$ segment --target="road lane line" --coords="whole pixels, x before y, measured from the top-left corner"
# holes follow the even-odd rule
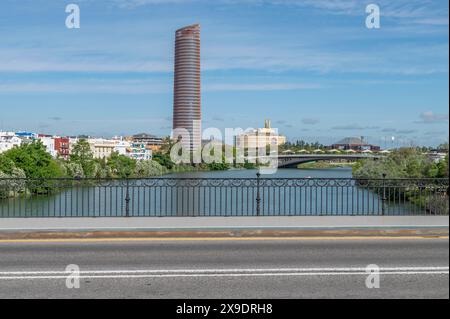
[[[88,276],[82,275],[77,278],[84,279],[128,279],[151,278],[187,278],[210,277],[275,277],[284,276],[282,277],[291,276],[343,276],[358,275],[367,276],[367,272],[327,272],[299,273],[251,273],[237,274],[235,273],[231,274],[226,273],[220,274],[162,274],[140,275],[94,275]],[[383,272],[379,275],[449,275],[449,271],[429,271],[425,272],[419,271],[405,271],[401,272]],[[48,279],[66,279],[68,276],[17,276],[5,277],[1,276],[0,280],[25,280]]]
[[[358,267],[343,267],[339,268],[288,268],[266,269],[183,269],[161,270],[96,270],[80,271],[79,279],[127,279],[150,278],[184,278],[207,277],[256,277],[299,276],[343,276],[362,275],[367,276],[366,268]],[[61,271],[17,271],[13,272],[0,272],[0,280],[18,280],[57,279],[64,279],[73,274]],[[437,267],[390,267],[380,268],[380,275],[449,275],[449,267],[435,266]]]
[[[255,269],[250,268],[212,269],[160,269],[138,270],[80,270],[79,274],[141,274],[143,273],[148,274],[155,273],[159,274],[182,273],[201,273],[252,273],[277,272],[275,273],[292,272],[357,272],[366,271],[366,267],[323,267],[321,268],[269,268]],[[380,268],[380,272],[399,271],[449,271],[449,266],[420,266],[416,267],[408,266],[406,267],[384,267]],[[68,274],[68,272],[59,270],[49,271],[0,271],[0,275],[37,275],[60,274]]]

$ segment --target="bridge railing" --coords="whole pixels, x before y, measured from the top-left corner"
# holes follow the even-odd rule
[[[96,217],[153,216],[157,217],[170,216],[311,216],[334,215],[338,216],[379,215],[449,215],[448,198],[449,179],[368,179],[334,178],[269,178],[258,176],[254,178],[161,178],[139,179],[0,179],[0,217]]]

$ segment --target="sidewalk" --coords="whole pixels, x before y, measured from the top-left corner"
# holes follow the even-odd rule
[[[10,218],[0,219],[0,231],[6,231],[17,230],[21,231],[30,230],[57,230],[61,231],[68,230],[72,231],[93,230],[190,230],[213,229],[274,229],[349,228],[369,228],[440,227],[449,227],[449,216],[443,216],[326,216],[280,216],[278,217],[165,217],[99,218]]]
[[[449,216],[303,216],[283,217],[161,217],[107,218],[30,218],[0,219],[0,239],[19,238],[43,238],[132,237],[240,237],[245,236],[250,237],[267,236],[271,237],[320,236],[448,236],[449,224]]]

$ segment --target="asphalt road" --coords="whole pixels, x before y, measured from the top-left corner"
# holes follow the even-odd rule
[[[0,243],[0,298],[449,298],[449,239],[369,239],[333,240],[317,239],[313,240],[240,240],[152,241],[74,242]],[[380,267],[380,287],[371,289],[366,288],[366,266],[374,264]],[[71,264],[78,265],[80,270],[80,288],[66,288],[67,274],[66,267]],[[68,283],[76,283],[71,276]]]

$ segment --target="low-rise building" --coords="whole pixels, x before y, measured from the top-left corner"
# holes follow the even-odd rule
[[[54,140],[54,144],[55,150],[58,155],[65,160],[68,160],[70,155],[70,139],[66,137],[55,137]]]
[[[368,151],[366,150],[375,151],[380,151],[380,146],[370,144],[366,142],[365,143],[364,137],[359,138],[357,137],[347,137],[330,146],[331,149],[341,150],[346,151],[351,150],[357,152]]]
[[[0,153],[6,152],[7,151],[15,147],[17,147],[21,145],[22,141],[22,139],[16,136],[14,132],[0,132]]]
[[[425,154],[428,158],[436,163],[441,161],[445,159],[448,154],[449,153],[439,152],[427,152],[429,153],[425,153]]]
[[[163,143],[163,139],[162,137],[158,137],[154,135],[146,133],[141,133],[139,134],[133,135],[130,140],[131,142],[136,143],[144,144],[147,149],[154,151],[156,151],[160,149]]]
[[[55,141],[53,137],[49,135],[45,135],[39,134],[37,137],[38,140],[45,146],[46,150],[52,157],[56,158],[58,154],[55,148]]]
[[[34,140],[38,138],[38,134],[36,133],[30,132],[26,132],[22,131],[20,132],[16,132],[15,135],[23,140]]]
[[[261,128],[244,133],[240,135],[236,136],[236,146],[239,148],[252,148],[250,149],[264,148],[269,145],[278,146],[286,143],[287,140],[285,136],[277,134],[276,130],[271,128],[270,120],[266,120],[265,123],[264,128]]]
[[[144,160],[151,160],[152,158],[152,150],[147,148],[145,144],[141,143],[132,143],[126,155],[131,158],[139,161]]]
[[[131,143],[127,141],[121,140],[119,140],[116,145],[115,149],[113,150],[116,152],[120,155],[128,156],[127,155],[131,146]]]
[[[109,140],[101,138],[92,138],[87,140],[90,145],[93,155],[94,156],[92,157],[101,159],[110,157],[113,152],[114,152],[117,145],[117,141],[115,140]]]

